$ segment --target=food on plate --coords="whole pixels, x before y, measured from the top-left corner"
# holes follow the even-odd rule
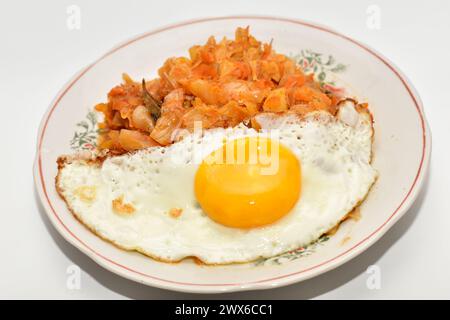
[[[160,79],[138,83],[125,76],[125,83],[110,90],[108,103],[95,107],[105,115],[99,143],[99,154],[63,156],[58,159],[57,191],[78,220],[99,236],[123,249],[137,251],[161,261],[174,262],[193,257],[208,265],[241,263],[274,256],[309,244],[336,227],[364,200],[377,176],[376,170],[371,166],[373,129],[372,117],[366,104],[359,104],[351,99],[342,99],[326,91],[287,57],[274,52],[270,45],[262,45],[244,29],[238,28],[235,42],[225,39],[218,43],[211,37],[205,46],[195,46],[190,49],[190,58],[170,58],[159,71]]]
[[[189,49],[189,57],[177,57],[169,58],[158,71],[159,77],[150,81],[133,81],[128,75],[124,75],[124,83],[112,88],[108,94],[108,102],[97,104],[96,109],[104,114],[104,121],[99,125],[102,130],[98,145],[100,149],[108,149],[119,153],[159,145],[165,146],[174,142],[176,131],[183,128],[192,130],[195,121],[202,121],[204,129],[219,127],[232,127],[262,112],[290,112],[302,115],[315,110],[323,110],[334,114],[340,97],[324,89],[314,78],[312,74],[306,75],[294,61],[285,55],[276,53],[270,44],[263,44],[250,35],[249,28],[237,28],[234,40],[223,38],[220,42],[211,36],[204,46],[195,45]]]

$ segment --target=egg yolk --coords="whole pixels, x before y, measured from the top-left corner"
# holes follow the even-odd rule
[[[195,178],[195,195],[201,207],[211,219],[225,226],[239,228],[251,228],[271,224],[287,214],[294,206],[299,199],[301,188],[301,168],[299,160],[291,151],[273,139],[257,137],[247,137],[229,141],[224,143],[222,147],[214,151],[205,158],[197,170]]]

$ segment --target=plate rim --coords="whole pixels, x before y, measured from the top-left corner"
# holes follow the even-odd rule
[[[233,15],[193,19],[160,27],[130,38],[115,46],[93,62],[80,70],[65,83],[52,101],[41,119],[37,137],[36,152],[33,171],[35,187],[38,192],[39,199],[45,210],[47,216],[63,238],[104,268],[125,278],[151,286],[175,291],[199,293],[216,293],[275,288],[306,280],[331,270],[349,261],[367,249],[381,238],[408,210],[416,199],[422,188],[428,170],[431,153],[431,132],[424,113],[422,102],[415,88],[406,76],[387,58],[372,48],[364,44],[323,25],[305,20],[263,15]],[[308,268],[275,277],[244,283],[213,283],[203,284],[173,281],[149,275],[129,268],[104,256],[87,245],[72,232],[63,222],[54,209],[48,196],[42,174],[41,148],[45,130],[52,113],[62,98],[80,78],[101,60],[130,44],[152,35],[168,30],[182,27],[193,24],[222,20],[232,20],[235,19],[273,20],[297,24],[329,33],[344,39],[363,49],[386,65],[400,80],[408,92],[418,112],[422,128],[422,155],[417,174],[405,197],[388,219],[356,244],[330,259]]]

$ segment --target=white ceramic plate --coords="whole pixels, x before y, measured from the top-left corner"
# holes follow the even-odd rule
[[[405,76],[384,57],[366,46],[327,28],[306,22],[281,18],[240,16],[196,20],[173,25],[143,34],[116,47],[72,78],[57,95],[43,118],[39,132],[34,174],[39,196],[50,220],[65,239],[105,268],[122,276],[149,285],[179,291],[210,293],[279,287],[313,277],[332,269],[357,256],[380,238],[410,207],[421,188],[430,157],[431,139],[419,97]],[[137,253],[123,251],[102,240],[89,231],[73,217],[57,194],[54,185],[54,179],[57,172],[56,157],[81,148],[89,148],[95,134],[95,119],[87,116],[94,104],[104,101],[110,88],[121,81],[121,73],[126,72],[136,79],[154,77],[157,69],[168,56],[187,55],[188,48],[194,44],[204,43],[210,35],[232,37],[236,27],[249,25],[257,39],[267,41],[273,40],[274,50],[295,56],[307,71],[316,70],[316,74],[322,73],[321,80],[335,89],[346,88],[347,94],[369,103],[375,119],[374,166],[381,175],[361,208],[361,219],[356,222],[345,222],[334,236],[322,239],[319,243],[275,258],[248,264],[216,267],[200,266],[190,261],[174,264],[160,263]]]

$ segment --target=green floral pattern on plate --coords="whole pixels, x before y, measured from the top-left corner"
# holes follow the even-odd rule
[[[290,251],[274,257],[266,258],[260,258],[253,263],[257,266],[267,265],[269,264],[276,265],[280,265],[286,262],[292,261],[302,257],[308,256],[315,252],[317,248],[321,246],[331,238],[327,235],[323,235],[316,241],[305,247]]]
[[[70,146],[72,150],[76,151],[89,150],[94,150],[96,147],[96,142],[98,135],[99,131],[98,127],[97,114],[95,111],[90,111],[86,116],[85,120],[83,120],[77,123],[74,135],[70,142]]]
[[[326,85],[330,86],[334,86],[336,85],[334,81],[330,80],[330,75],[331,73],[335,74],[344,72],[347,68],[347,66],[341,63],[338,63],[335,58],[331,55],[325,56],[323,54],[312,51],[312,50],[305,49],[301,50],[299,54],[292,56],[292,58],[307,74],[314,73],[316,79],[322,86]]]

